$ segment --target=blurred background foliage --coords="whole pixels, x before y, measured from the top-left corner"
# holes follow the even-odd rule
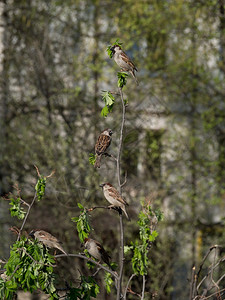
[[[224,87],[225,65],[225,0],[206,0],[202,1],[188,0],[120,0],[69,0],[65,1],[33,0],[1,0],[1,5],[0,124],[0,190],[2,197],[12,191],[16,183],[21,190],[21,196],[28,202],[32,200],[36,176],[35,164],[45,176],[55,169],[55,175],[48,182],[45,199],[33,207],[25,229],[39,228],[49,231],[62,241],[66,250],[71,253],[82,252],[74,224],[70,220],[79,213],[78,202],[85,206],[106,205],[99,184],[108,181],[116,185],[116,166],[112,159],[104,157],[101,169],[96,171],[87,159],[92,151],[99,133],[107,127],[114,131],[110,153],[116,154],[121,121],[120,104],[117,98],[112,111],[106,119],[99,115],[104,104],[101,98],[102,90],[117,92],[116,88],[118,67],[108,57],[106,48],[118,38],[129,56],[133,59],[138,69],[139,87],[130,76],[124,93],[128,103],[122,161],[123,173],[128,178],[123,190],[130,207],[129,212],[133,222],[125,224],[126,244],[135,239],[138,234],[137,220],[141,199],[164,211],[164,221],[160,224],[158,240],[151,250],[151,263],[146,288],[149,299],[188,299],[191,267],[199,263],[209,247],[214,244],[224,244],[225,206],[225,91]],[[95,211],[91,215],[93,237],[101,242],[116,262],[118,254],[118,216],[110,211]],[[9,217],[9,203],[1,200],[0,225],[1,238],[0,257],[7,258],[9,254],[9,245],[15,239],[7,229],[17,222]],[[60,259],[59,282],[76,280],[80,270],[86,270],[82,260]],[[132,288],[140,293],[141,278],[133,278]],[[114,295],[107,295],[102,286],[100,299],[114,299]],[[130,264],[125,264],[125,283],[131,270]],[[96,281],[101,282],[102,278],[99,274]],[[221,248],[219,255],[225,252],[225,248]]]

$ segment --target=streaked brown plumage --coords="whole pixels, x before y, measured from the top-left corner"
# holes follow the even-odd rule
[[[97,141],[95,145],[96,162],[95,163],[94,167],[96,168],[100,168],[101,162],[101,158],[102,156],[106,151],[110,145],[111,143],[111,136],[113,133],[111,129],[105,129],[99,136]]]
[[[55,237],[49,233],[43,230],[32,230],[29,235],[34,238],[35,238],[40,242],[41,242],[47,247],[52,248],[56,248],[60,250],[62,252],[67,255],[67,254],[60,244],[62,243]]]
[[[137,85],[139,84],[136,76],[135,71],[137,72],[138,71],[136,67],[129,57],[127,55],[121,48],[119,45],[113,45],[115,46],[111,47],[112,55],[113,58],[122,71],[128,72],[132,75],[135,80]]]
[[[109,183],[104,183],[99,186],[103,188],[103,192],[105,197],[109,203],[116,207],[120,207],[126,216],[129,221],[130,219],[126,211],[125,205],[126,206],[128,206],[128,204],[119,192]]]
[[[96,259],[105,263],[111,268],[109,260],[111,258],[108,254],[104,249],[102,245],[98,242],[97,241],[90,238],[85,238],[84,241],[84,245],[90,255],[94,257]]]

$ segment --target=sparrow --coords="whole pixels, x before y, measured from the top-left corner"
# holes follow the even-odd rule
[[[115,45],[109,49],[112,51],[112,56],[115,61],[117,64],[121,69],[121,71],[129,72],[133,77],[135,80],[137,85],[139,84],[137,79],[136,77],[135,70],[136,72],[138,71],[134,64],[124,51],[123,51],[119,45]]]
[[[105,129],[99,136],[97,141],[95,145],[95,149],[96,159],[94,166],[96,168],[100,168],[101,158],[102,156],[106,151],[110,145],[111,143],[111,137],[113,133],[114,132],[110,129]]]
[[[126,211],[125,206],[127,205],[128,207],[128,204],[118,191],[109,183],[104,183],[99,186],[103,188],[103,192],[105,197],[108,201],[108,202],[112,204],[112,206],[121,208],[124,213],[129,221],[130,221],[130,219]]]
[[[61,243],[57,238],[53,236],[49,233],[43,230],[32,230],[29,234],[31,237],[36,239],[40,242],[41,242],[47,247],[52,248],[56,248],[60,250],[62,252],[67,255],[67,254],[64,250],[60,245]]]
[[[96,259],[105,263],[111,268],[109,260],[111,258],[100,243],[93,239],[89,238],[85,238],[84,241],[84,247],[87,249],[88,253]]]

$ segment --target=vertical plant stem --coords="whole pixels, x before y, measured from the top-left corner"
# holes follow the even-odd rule
[[[143,279],[142,292],[141,300],[144,300],[145,286],[146,280],[145,275],[143,275]]]
[[[23,229],[25,225],[27,219],[29,215],[31,209],[35,201],[37,196],[37,192],[35,190],[35,194],[31,203],[28,208],[28,210],[25,217],[21,227],[19,231],[18,237],[17,238],[17,242],[20,238],[20,236]]]
[[[124,294],[124,300],[126,300],[126,296],[129,285],[134,276],[136,276],[136,274],[132,274],[129,279],[127,283],[127,284]]]
[[[123,137],[124,126],[125,122],[125,118],[126,106],[125,107],[123,96],[122,89],[120,86],[119,91],[121,100],[122,108],[122,117],[120,134],[120,138],[118,147],[117,164],[117,174],[118,184],[120,195],[122,192],[121,182],[120,171],[120,163],[122,147]],[[122,279],[123,275],[124,259],[124,236],[123,219],[122,212],[120,215],[120,269],[119,278],[117,284],[117,298],[115,299],[119,300],[121,299]]]
[[[122,149],[123,135],[125,120],[126,107],[124,103],[122,88],[119,88],[119,91],[122,104],[122,119],[121,124],[120,137],[118,149],[117,162],[117,175],[119,191],[121,194],[122,190],[121,185],[120,168],[120,162]]]
[[[191,279],[190,288],[189,300],[192,300],[193,298],[194,290],[194,286],[195,272],[195,265],[192,269],[192,273],[191,277],[192,275]]]

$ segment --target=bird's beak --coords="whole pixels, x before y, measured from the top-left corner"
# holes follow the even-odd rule
[[[110,50],[113,51],[114,51],[114,47],[111,47]]]
[[[100,184],[99,187],[103,187],[104,185],[105,184]]]

